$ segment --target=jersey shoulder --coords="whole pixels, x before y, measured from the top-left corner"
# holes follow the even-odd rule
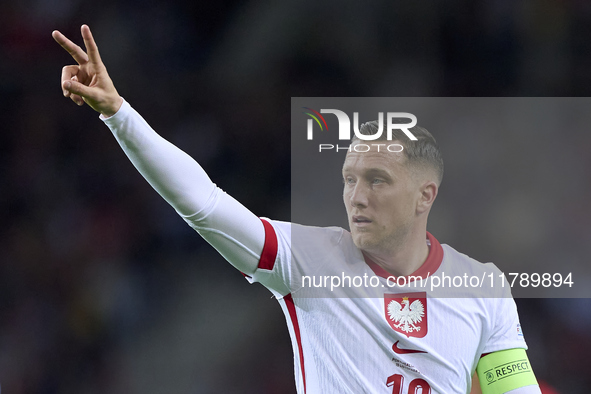
[[[483,263],[467,255],[456,250],[448,244],[441,244],[444,251],[444,258],[442,264],[442,269],[446,269],[453,271],[465,272],[469,274],[488,273],[492,273],[497,274],[501,273],[497,266],[491,262]]]
[[[438,273],[444,274],[449,276],[467,278],[463,283],[464,288],[471,297],[475,296],[487,298],[506,298],[511,297],[511,293],[510,288],[502,271],[492,262],[483,263],[467,255],[456,250],[452,247],[446,244],[441,244],[444,251],[444,257]]]

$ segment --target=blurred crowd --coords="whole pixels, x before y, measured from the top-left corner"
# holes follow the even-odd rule
[[[0,198],[0,388],[7,393],[294,393],[292,352],[281,309],[261,285],[251,286],[188,227],[133,169],[106,128],[89,107],[78,108],[62,96],[59,84],[61,67],[73,61],[50,37],[55,28],[81,45],[80,24],[90,25],[103,59],[118,90],[158,132],[197,159],[218,185],[260,216],[290,220],[290,97],[320,96],[589,96],[591,91],[591,4],[582,0],[509,0],[422,2],[263,1],[136,1],[29,0],[0,3]],[[589,298],[572,299],[517,299],[531,361],[538,376],[561,393],[587,393],[591,384],[591,303]],[[548,193],[557,177],[570,198],[563,206],[543,207],[550,218],[531,224],[553,228],[525,245],[536,252],[535,257],[587,263],[590,240],[591,161],[585,153],[591,145],[591,134],[582,126],[575,134],[573,160],[550,162],[541,173],[527,166],[516,172],[508,165],[500,176],[512,177],[516,184],[532,177],[547,177]],[[467,215],[457,221],[449,243],[475,257],[493,255],[504,246],[473,231],[481,200],[465,197],[467,192],[450,185],[445,206]],[[519,193],[498,201],[510,228],[511,213],[529,205]],[[469,174],[492,167],[498,158],[479,159]],[[467,187],[483,198],[496,198],[472,179]],[[556,137],[567,138],[569,131],[556,130]],[[508,260],[526,252],[518,247]],[[516,150],[507,153],[509,159],[520,156]]]

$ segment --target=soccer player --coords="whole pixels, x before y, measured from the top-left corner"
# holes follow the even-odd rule
[[[540,392],[525,351],[527,347],[521,333],[516,307],[507,286],[491,286],[487,297],[476,297],[467,286],[449,297],[438,297],[433,287],[412,287],[419,282],[449,278],[498,276],[500,272],[493,264],[481,264],[446,245],[442,245],[426,230],[428,214],[437,195],[443,172],[443,163],[436,142],[426,130],[415,126],[410,130],[418,140],[412,141],[400,132],[393,139],[405,149],[399,152],[375,149],[357,149],[362,141],[354,140],[343,165],[344,199],[350,229],[310,227],[260,218],[215,186],[197,162],[157,134],[129,104],[120,97],[103,64],[89,28],[84,24],[81,29],[87,52],[55,30],[52,36],[78,63],[63,68],[61,82],[63,94],[79,105],[88,104],[98,112],[134,165],[147,180],[174,208],[182,218],[252,282],[260,282],[276,296],[286,317],[294,351],[297,393],[394,393],[437,393],[444,394],[478,392],[477,379],[483,394],[532,394]],[[376,121],[362,125],[361,134],[375,134],[379,126]],[[367,282],[358,287],[355,280]]]

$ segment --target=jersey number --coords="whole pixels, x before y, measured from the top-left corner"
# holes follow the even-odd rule
[[[430,394],[431,390],[430,386],[425,380],[418,378],[412,380],[409,385],[408,390],[408,394]],[[392,394],[403,394],[403,389],[404,379],[403,375],[395,374],[388,377],[386,384],[389,387],[393,386]]]

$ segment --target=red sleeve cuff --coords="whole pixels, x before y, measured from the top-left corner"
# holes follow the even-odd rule
[[[258,264],[258,268],[261,269],[272,270],[275,264],[278,248],[277,236],[273,227],[267,220],[261,218],[265,231],[265,241],[262,253]]]

